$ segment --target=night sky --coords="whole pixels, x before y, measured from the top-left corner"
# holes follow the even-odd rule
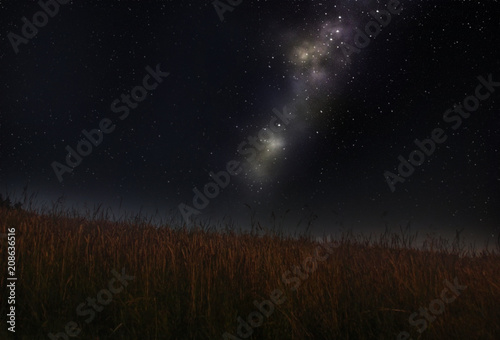
[[[64,194],[64,205],[82,208],[102,204],[120,214],[138,212],[198,220],[233,222],[239,227],[248,228],[252,215],[264,228],[272,224],[272,213],[289,230],[305,230],[311,220],[314,233],[345,231],[364,232],[382,230],[386,225],[394,229],[411,224],[412,230],[447,235],[463,228],[466,237],[496,240],[500,231],[500,125],[498,105],[500,101],[499,8],[498,1],[276,1],[98,1],[70,2],[47,8],[52,15],[35,15],[42,9],[36,1],[1,1],[0,98],[0,191],[20,195],[24,186],[37,194],[38,203],[48,206]],[[80,152],[92,151],[74,167],[67,164],[68,147],[76,151],[81,140]],[[194,206],[195,187],[206,199],[198,197]],[[31,26],[34,14],[41,27]],[[68,158],[73,165],[78,162],[74,154]],[[405,164],[397,170],[402,158]]]

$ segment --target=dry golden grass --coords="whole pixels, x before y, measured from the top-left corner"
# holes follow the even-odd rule
[[[236,335],[237,316],[245,318],[256,309],[252,301],[268,299],[274,289],[282,290],[286,299],[248,339],[396,339],[399,332],[408,331],[417,339],[500,339],[500,258],[498,252],[467,252],[462,249],[449,250],[436,241],[432,250],[415,249],[409,246],[409,238],[388,234],[379,239],[363,240],[346,235],[331,244],[331,255],[293,291],[281,278],[284,273],[314,254],[318,243],[307,237],[293,238],[278,234],[258,235],[254,233],[178,228],[156,228],[145,223],[112,222],[97,218],[86,219],[55,214],[42,215],[13,209],[0,209],[0,230],[5,233],[8,228],[16,227],[17,267],[17,339],[48,339],[47,334],[61,332],[68,321],[76,321],[82,330],[77,339],[222,339],[224,331]],[[113,296],[113,301],[88,324],[75,312],[76,306],[106,287],[114,269],[120,272],[122,268],[136,278],[121,292]],[[409,315],[439,297],[446,280],[452,281],[456,276],[460,283],[468,286],[421,335],[408,322]],[[6,286],[6,244],[0,245],[0,284]],[[3,324],[0,331],[0,338],[12,338]],[[4,301],[1,313],[6,314]]]

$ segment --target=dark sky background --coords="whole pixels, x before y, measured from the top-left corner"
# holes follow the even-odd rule
[[[354,45],[356,30],[374,20],[369,11],[386,10],[387,1],[244,1],[220,19],[211,1],[84,1],[60,5],[59,12],[15,53],[8,36],[10,32],[20,35],[24,16],[31,20],[40,9],[37,2],[1,0],[0,93],[0,190],[19,195],[25,185],[38,194],[37,203],[48,205],[64,194],[66,206],[82,207],[101,203],[119,213],[155,213],[180,217],[179,204],[193,205],[193,188],[201,189],[210,181],[209,172],[223,171],[230,160],[245,160],[237,151],[239,144],[268,125],[275,108],[282,112],[284,105],[295,117],[282,132],[263,142],[264,148],[252,166],[246,166],[196,217],[202,219],[233,221],[243,228],[248,227],[251,210],[264,227],[269,225],[272,211],[279,219],[289,210],[283,222],[288,230],[304,230],[308,219],[317,216],[312,229],[316,233],[350,230],[361,232],[382,230],[385,225],[395,229],[410,222],[414,230],[445,235],[463,228],[468,239],[496,240],[500,231],[500,124],[499,115],[500,86],[454,131],[443,119],[444,112],[474,93],[481,76],[500,81],[498,1],[401,1],[402,9],[368,46],[346,58],[341,46]],[[413,140],[429,138],[435,128],[443,128],[448,138],[392,193],[384,177],[385,170],[397,174],[398,155],[406,157],[416,148]],[[75,149],[84,129],[94,130],[105,117],[117,126],[60,183],[52,167],[53,162],[65,163],[67,145]],[[158,63],[169,75],[123,120],[109,108],[113,101],[142,83],[148,65],[154,69]]]

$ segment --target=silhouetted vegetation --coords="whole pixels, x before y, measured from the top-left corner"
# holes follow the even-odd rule
[[[368,238],[345,234],[334,240],[324,240],[333,251],[327,260],[317,263],[317,269],[305,277],[296,291],[283,281],[282,275],[311,256],[320,243],[308,236],[293,237],[277,232],[237,232],[227,226],[211,229],[168,226],[157,228],[143,220],[112,222],[102,213],[86,218],[70,214],[41,214],[18,209],[7,199],[2,199],[0,222],[2,233],[10,227],[16,227],[17,266],[16,299],[17,320],[16,339],[48,339],[47,334],[62,332],[69,321],[75,321],[81,329],[81,334],[73,339],[223,339],[223,333],[228,332],[237,336],[237,316],[245,319],[255,308],[253,301],[267,299],[274,289],[282,290],[286,299],[248,339],[395,339],[400,331],[409,331],[415,339],[500,339],[500,272],[499,249],[476,251],[460,246],[460,242],[429,240],[420,248],[414,247],[412,235],[387,233],[379,237]],[[445,280],[452,281],[455,277],[468,288],[438,316],[421,335],[407,321],[410,315],[440,296]],[[120,273],[122,269],[136,278],[125,288],[88,323],[76,313],[76,308],[108,285],[113,268]],[[6,246],[4,242],[0,246],[0,284],[6,286]],[[0,339],[10,339],[5,323],[0,329]],[[6,304],[2,303],[1,314],[6,315]]]

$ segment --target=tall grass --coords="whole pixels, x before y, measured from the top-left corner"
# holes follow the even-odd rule
[[[17,318],[16,339],[48,339],[47,334],[61,332],[69,321],[76,321],[82,330],[77,339],[222,339],[224,331],[236,335],[237,317],[245,319],[255,308],[252,301],[268,299],[274,289],[282,290],[286,299],[248,339],[396,339],[399,332],[408,331],[417,339],[500,339],[500,249],[475,251],[438,240],[430,240],[421,248],[413,247],[411,235],[388,233],[379,237],[364,238],[345,234],[335,240],[328,240],[332,253],[294,292],[283,282],[282,275],[294,266],[300,266],[315,250],[320,243],[308,236],[294,237],[276,231],[264,233],[236,231],[232,228],[191,228],[166,226],[161,228],[149,224],[144,219],[111,221],[102,213],[85,218],[55,210],[47,214],[0,207],[0,233],[15,226],[17,241]],[[455,278],[468,287],[421,335],[408,323],[408,316],[437,298],[445,287],[442,281]],[[107,286],[113,269],[121,272],[122,267],[136,278],[121,292],[88,324],[75,311],[77,306]],[[6,287],[7,256],[5,240],[0,238],[0,285]],[[12,338],[4,321],[0,329],[0,339]],[[2,293],[1,316],[7,314],[5,289]]]

